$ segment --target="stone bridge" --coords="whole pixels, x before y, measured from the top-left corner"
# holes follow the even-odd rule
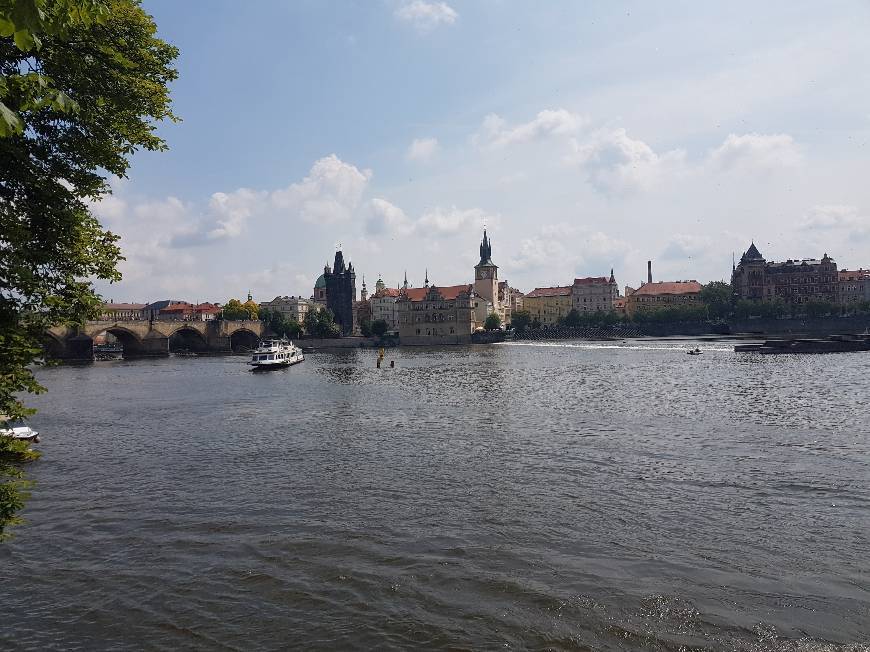
[[[227,353],[253,348],[266,331],[264,322],[256,320],[234,321],[222,320],[206,321],[174,321],[121,320],[115,321],[89,321],[79,328],[66,326],[53,327],[47,331],[46,351],[49,358],[71,360],[94,360],[94,339],[102,333],[109,333],[116,337],[122,346],[124,358],[156,356],[166,356],[173,350]]]

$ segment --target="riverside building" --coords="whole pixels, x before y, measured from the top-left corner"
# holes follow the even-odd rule
[[[524,310],[528,311],[533,321],[537,320],[542,326],[558,325],[572,309],[572,286],[557,286],[553,287],[536,288],[524,296],[523,301]]]
[[[288,296],[277,296],[271,301],[260,303],[258,307],[274,312],[280,313],[286,318],[302,323],[304,319],[311,307],[310,301],[302,297]]]
[[[870,270],[865,269],[849,270],[844,269],[838,272],[839,285],[838,290],[839,303],[846,306],[857,303],[866,302],[870,302]]]
[[[597,277],[575,278],[571,288],[572,308],[580,313],[597,312],[611,312],[614,308],[614,301],[619,297],[619,289],[615,279],[613,269],[609,277]]]
[[[461,344],[469,342],[476,326],[473,306],[475,298],[473,286],[469,284],[443,287],[433,286],[418,288],[403,288],[397,300],[398,328],[401,343],[412,345],[443,344]]]
[[[839,281],[836,262],[825,253],[821,259],[788,260],[784,262],[772,262],[766,261],[753,242],[732,271],[732,286],[736,298],[757,301],[772,301],[779,299],[787,303],[800,304],[815,301],[835,303],[839,298]]]
[[[684,305],[698,305],[700,301],[701,284],[695,280],[663,282],[648,282],[643,284],[626,297],[625,306],[626,313],[630,316],[640,311],[645,311]]]

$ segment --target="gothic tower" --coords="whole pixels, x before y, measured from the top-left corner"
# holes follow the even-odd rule
[[[356,299],[355,272],[351,263],[345,264],[342,251],[336,251],[332,272],[324,273],[326,288],[326,297],[327,307],[334,314],[335,322],[341,329],[342,335],[351,335],[353,328],[353,303]]]
[[[501,312],[498,299],[498,279],[497,275],[498,267],[491,261],[491,243],[484,228],[483,239],[480,246],[480,261],[475,267],[475,275],[474,290],[477,295],[492,303],[493,309],[497,312]]]

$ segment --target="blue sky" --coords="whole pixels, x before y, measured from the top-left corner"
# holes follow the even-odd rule
[[[258,301],[280,294],[311,294],[312,283],[339,243],[371,287],[379,274],[394,286],[405,272],[419,285],[426,267],[437,284],[470,282],[483,223],[487,223],[500,276],[526,292],[537,286],[571,283],[574,276],[615,274],[621,284],[637,285],[651,258],[656,280],[727,278],[732,250],[739,255],[752,238],[768,258],[820,257],[826,250],[844,267],[870,266],[870,38],[870,5],[865,2],[612,3],[392,0],[376,2],[187,2],[144,0],[163,37],[180,48],[179,79],[171,90],[180,123],[160,126],[170,151],[136,154],[128,179],[115,182],[115,193],[94,208],[107,226],[122,236],[124,281],[98,289],[115,301],[143,301],[166,297],[223,301],[251,290]]]

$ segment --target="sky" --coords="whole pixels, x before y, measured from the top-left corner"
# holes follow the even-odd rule
[[[107,300],[141,302],[170,298],[221,302],[251,293],[258,302],[280,295],[311,295],[314,282],[339,245],[371,292],[378,277],[395,288],[406,273],[412,285],[422,285],[425,273],[438,286],[472,282],[483,227],[487,227],[500,278],[523,291],[614,272],[619,285],[637,286],[652,259],[654,280],[729,280],[732,260],[754,242],[769,261],[832,255],[841,268],[870,267],[870,3],[865,0],[820,2],[564,2],[385,0],[211,1],[143,0],[162,37],[180,48],[179,77],[170,90],[180,122],[159,125],[170,151],[136,153],[127,178],[112,180],[113,194],[92,207],[105,226],[121,236],[123,281],[96,286]]]

